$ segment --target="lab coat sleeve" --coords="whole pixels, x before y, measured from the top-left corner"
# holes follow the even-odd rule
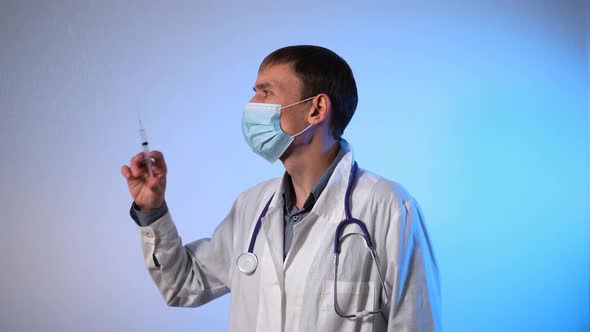
[[[422,212],[417,202],[411,198],[398,200],[397,212],[391,214],[397,219],[392,223],[394,230],[389,233],[394,234],[397,239],[388,239],[393,241],[395,255],[392,262],[388,262],[388,280],[391,288],[390,308],[387,332],[419,332],[442,331],[441,320],[441,300],[439,278],[439,272],[429,237],[426,229]]]
[[[147,269],[168,305],[182,307],[195,307],[206,303],[229,292],[229,270],[232,251],[234,205],[230,213],[214,232],[212,238],[206,238],[184,245],[179,235],[169,212],[147,227],[138,226],[141,238],[143,252]]]

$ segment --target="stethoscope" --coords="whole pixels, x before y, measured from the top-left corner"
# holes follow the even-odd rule
[[[334,305],[336,313],[343,318],[363,318],[371,314],[376,314],[384,311],[389,303],[389,299],[387,289],[379,266],[379,262],[369,233],[365,223],[358,219],[352,218],[350,208],[350,201],[352,189],[356,175],[358,171],[358,164],[355,162],[350,173],[347,188],[345,195],[345,219],[340,222],[336,228],[334,244]],[[337,293],[337,277],[340,249],[341,242],[348,237],[355,235],[360,236],[364,238],[374,263],[376,267],[384,295],[385,301],[379,309],[375,310],[365,310],[351,314],[346,314],[341,311],[338,304]],[[257,221],[254,228],[247,252],[242,253],[236,260],[236,266],[238,270],[246,275],[251,275],[256,271],[258,264],[258,258],[253,252],[256,239],[261,227],[262,220],[266,215],[273,198],[274,193],[266,204]],[[349,233],[342,237],[342,233],[345,227],[350,224],[357,224],[363,233]]]

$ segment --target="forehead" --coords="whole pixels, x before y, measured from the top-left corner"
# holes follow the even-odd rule
[[[256,85],[269,85],[274,88],[278,89],[287,90],[293,90],[298,91],[301,85],[301,81],[293,71],[291,65],[287,63],[283,63],[279,64],[271,64],[262,68],[258,73],[258,77],[256,81]]]

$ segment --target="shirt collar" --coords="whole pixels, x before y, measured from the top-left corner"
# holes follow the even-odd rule
[[[304,204],[303,209],[304,210],[308,211],[312,209],[321,194],[325,188],[329,180],[332,175],[338,164],[346,154],[348,152],[342,146],[342,142],[339,142],[339,149],[338,153],[336,157],[332,163],[324,173],[320,179],[316,184],[309,195]],[[294,191],[291,178],[289,174],[285,173],[286,178],[285,185],[283,189],[283,196],[285,200],[285,207],[289,210],[294,206],[295,202]]]

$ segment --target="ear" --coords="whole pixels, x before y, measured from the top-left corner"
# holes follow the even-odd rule
[[[313,125],[320,124],[328,118],[331,111],[331,99],[327,94],[321,93],[314,97],[311,101],[312,101],[312,109],[311,109],[307,119],[308,123]]]

